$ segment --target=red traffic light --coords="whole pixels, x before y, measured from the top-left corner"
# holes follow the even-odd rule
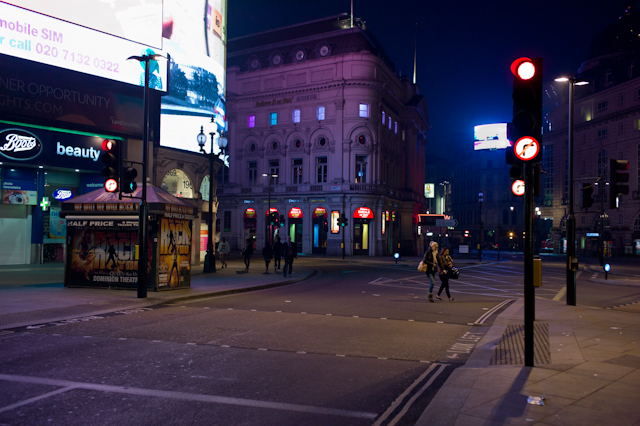
[[[537,71],[536,67],[532,60],[526,57],[522,57],[515,60],[511,65],[511,70],[514,76],[523,80],[529,80],[535,76]]]
[[[108,192],[115,192],[118,188],[118,184],[116,180],[111,178],[112,179],[107,179],[105,182],[105,190]]]
[[[114,147],[115,142],[113,140],[105,139],[102,143],[102,150],[107,152],[111,151]]]

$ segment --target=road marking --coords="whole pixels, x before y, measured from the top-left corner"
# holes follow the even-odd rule
[[[553,298],[554,301],[559,301],[565,295],[566,291],[566,286],[563,286]]]
[[[12,410],[19,407],[50,397],[76,388],[75,386],[67,386],[60,389],[35,397],[26,400],[7,406],[0,408],[0,413]]]
[[[411,406],[434,381],[442,372],[446,366],[441,364],[431,364],[426,371],[407,388],[377,420],[372,426],[380,426],[401,404],[406,397],[438,366],[438,369],[419,391],[414,394],[406,403],[400,412],[388,424],[388,426],[396,425],[400,419],[404,416]]]
[[[6,411],[71,389],[81,389],[158,398],[203,402],[271,409],[317,414],[368,419],[372,420],[376,418],[377,413],[339,409],[266,401],[201,394],[130,387],[78,382],[26,376],[0,374],[0,380],[15,382],[63,387],[61,389],[15,404],[1,408],[0,412]]]
[[[489,316],[490,316],[495,312],[507,304],[511,302],[517,300],[515,299],[508,299],[495,306],[486,312],[480,317],[476,320],[475,324],[483,324]]]

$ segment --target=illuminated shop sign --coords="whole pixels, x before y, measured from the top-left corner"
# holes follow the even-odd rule
[[[57,200],[62,201],[67,200],[73,198],[73,193],[70,189],[62,188],[58,188],[60,189],[56,189],[53,193],[53,198]]]
[[[301,218],[303,218],[303,213],[301,209],[297,207],[294,207],[290,209],[288,216],[290,218],[296,219]]]
[[[249,219],[253,219],[256,217],[256,213],[255,209],[251,208],[247,208],[245,211],[244,216],[244,218]]]
[[[314,218],[318,218],[325,217],[327,214],[327,212],[325,208],[323,207],[318,207],[314,209],[312,217]]]
[[[360,207],[354,212],[353,217],[353,218],[360,219],[373,219],[374,217],[373,213],[371,209],[366,207]]]
[[[25,130],[13,128],[0,131],[0,155],[1,155],[12,160],[23,161],[35,158],[42,152],[42,145],[38,138],[33,134]]]

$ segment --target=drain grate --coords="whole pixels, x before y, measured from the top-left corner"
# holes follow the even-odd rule
[[[524,324],[517,324],[515,325],[508,325],[502,337],[496,346],[495,351],[490,363],[492,365],[524,365]],[[534,364],[551,364],[549,338],[549,328],[547,323],[534,323]]]

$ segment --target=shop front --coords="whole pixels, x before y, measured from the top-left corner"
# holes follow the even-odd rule
[[[117,195],[100,189],[63,203],[61,215],[67,220],[65,277],[64,281],[65,287],[101,287],[129,289],[136,289],[138,278],[138,262],[144,250],[139,249],[138,234],[138,218],[139,202],[129,199],[120,200]],[[147,290],[154,291],[185,288],[190,287],[191,269],[192,230],[196,212],[193,206],[149,184],[147,191],[150,218],[150,236],[146,254],[148,277]],[[141,193],[141,184],[133,195],[139,197]]]
[[[288,234],[291,238],[292,242],[296,242],[298,245],[298,251],[302,250],[301,246],[303,239],[303,212],[301,208],[298,207],[294,207],[289,210],[288,217]]]
[[[312,253],[319,254],[325,254],[327,247],[327,237],[329,229],[328,223],[329,223],[327,211],[324,207],[317,207],[313,210],[312,217]]]
[[[63,262],[67,222],[60,216],[62,202],[102,187],[105,179],[100,174],[103,165],[100,159],[102,142],[106,139],[121,140],[109,134],[98,136],[94,133],[70,132],[58,129],[5,121],[0,121],[0,183],[3,201],[0,205],[0,232],[4,241],[0,249],[0,264],[26,264],[46,261]]]
[[[242,246],[247,239],[251,239],[254,245],[255,245],[257,226],[257,219],[256,210],[253,208],[247,208],[244,213],[243,219],[244,225],[244,237],[242,242]]]
[[[360,207],[354,211],[353,218],[353,255],[369,255],[371,231],[371,223],[374,218],[373,211],[367,207]]]

